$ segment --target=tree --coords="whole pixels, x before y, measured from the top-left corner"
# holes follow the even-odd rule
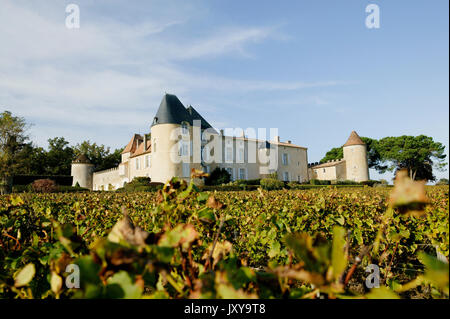
[[[329,161],[332,160],[338,160],[343,158],[343,147],[337,147],[333,148],[329,151],[326,154],[320,161],[320,163],[324,163]]]
[[[96,143],[92,143],[88,140],[78,144],[74,148],[74,155],[77,156],[81,154],[85,154],[89,158],[91,162],[94,166],[95,171],[99,171],[115,167],[121,163],[121,157],[122,149],[117,149],[111,154],[110,148],[103,145],[97,145]]]
[[[27,143],[29,138],[26,132],[28,128],[24,118],[20,117],[14,116],[9,111],[0,112],[0,190],[1,194],[8,193],[11,191],[12,177],[19,169],[23,163],[19,155]]]
[[[21,165],[17,169],[15,173],[17,174],[30,175],[43,175],[47,174],[46,170],[47,152],[41,147],[35,147],[32,142],[25,144],[21,151],[17,155],[18,161]]]
[[[366,144],[368,160],[368,164],[369,168],[373,168],[379,171],[386,170],[387,167],[382,165],[383,162],[380,155],[378,151],[377,145],[378,141],[374,139],[366,137],[361,137],[362,141]],[[335,147],[326,153],[325,157],[320,160],[320,163],[324,163],[331,160],[336,160],[343,159],[343,147]]]
[[[387,164],[386,169],[379,171],[382,173],[386,171],[396,171],[403,168],[408,170],[410,178],[414,180],[423,180],[434,181],[435,177],[433,174],[433,167],[441,171],[448,164],[444,162],[446,157],[445,150],[445,146],[438,142],[434,142],[432,138],[424,135],[416,136],[408,136],[404,135],[397,137],[386,137],[378,141],[377,148],[383,162]]]
[[[231,177],[230,175],[225,168],[222,168],[216,167],[205,180],[205,185],[218,185],[230,183]]]
[[[71,163],[73,159],[74,152],[72,148],[69,146],[69,142],[63,137],[56,137],[52,139],[48,139],[49,146],[46,154],[45,165],[45,173],[49,175],[70,175],[71,171]]]

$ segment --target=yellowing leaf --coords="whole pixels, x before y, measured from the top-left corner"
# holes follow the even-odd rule
[[[51,290],[56,294],[61,290],[63,282],[62,278],[56,273],[54,272],[52,272],[51,277],[51,283],[50,281],[51,286]]]
[[[336,226],[333,229],[333,233],[332,256],[332,260],[333,278],[337,280],[345,270],[347,266],[347,256],[344,250],[345,244],[345,236],[346,232],[344,228]]]
[[[381,286],[382,287],[370,289],[372,290],[364,296],[368,299],[400,299],[400,297],[394,292],[388,288],[387,287]]]
[[[34,264],[30,263],[23,268],[19,271],[15,277],[15,282],[14,286],[16,287],[20,287],[25,286],[32,280],[35,274],[35,268]]]
[[[407,214],[415,216],[420,216],[425,213],[424,209],[425,205],[429,203],[429,199],[426,195],[425,186],[425,181],[414,181],[410,179],[408,175],[406,170],[399,170],[397,174],[394,185],[396,185],[391,193],[389,203],[392,208],[397,208],[401,214]]]

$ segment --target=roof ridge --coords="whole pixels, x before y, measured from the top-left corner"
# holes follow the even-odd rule
[[[343,146],[360,145],[365,145],[365,143],[364,142],[356,132],[356,131],[353,130],[350,135],[348,139],[344,145]]]

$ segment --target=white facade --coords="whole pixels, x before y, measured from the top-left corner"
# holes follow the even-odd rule
[[[189,180],[192,168],[210,173],[217,167],[226,169],[230,174],[232,180],[245,179],[257,179],[276,173],[279,180],[301,182],[308,182],[311,178],[326,179],[351,179],[357,181],[368,180],[366,146],[354,131],[344,146],[344,159],[338,163],[324,167],[308,167],[307,148],[293,144],[289,141],[283,143],[277,136],[274,141],[260,140],[252,138],[227,136],[214,130],[192,106],[185,108],[175,95],[166,94],[153,121],[150,134],[142,136],[135,134],[122,153],[121,163],[118,167],[104,171],[92,173],[92,165],[76,163],[72,164],[72,174],[75,180],[93,190],[114,190],[137,177],[149,177],[152,181],[165,183],[175,176]]]

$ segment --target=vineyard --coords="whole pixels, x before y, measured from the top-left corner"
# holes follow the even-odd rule
[[[306,190],[219,192],[199,192],[194,185],[173,178],[159,193],[118,193],[110,192],[63,194],[24,194],[0,197],[0,298],[448,298],[449,292],[449,207],[448,186],[428,187],[404,177],[397,180],[395,188],[326,188]],[[379,288],[369,288],[366,283],[368,265],[376,265],[379,270]],[[71,264],[79,268],[79,285],[68,289],[67,282],[71,280]]]

